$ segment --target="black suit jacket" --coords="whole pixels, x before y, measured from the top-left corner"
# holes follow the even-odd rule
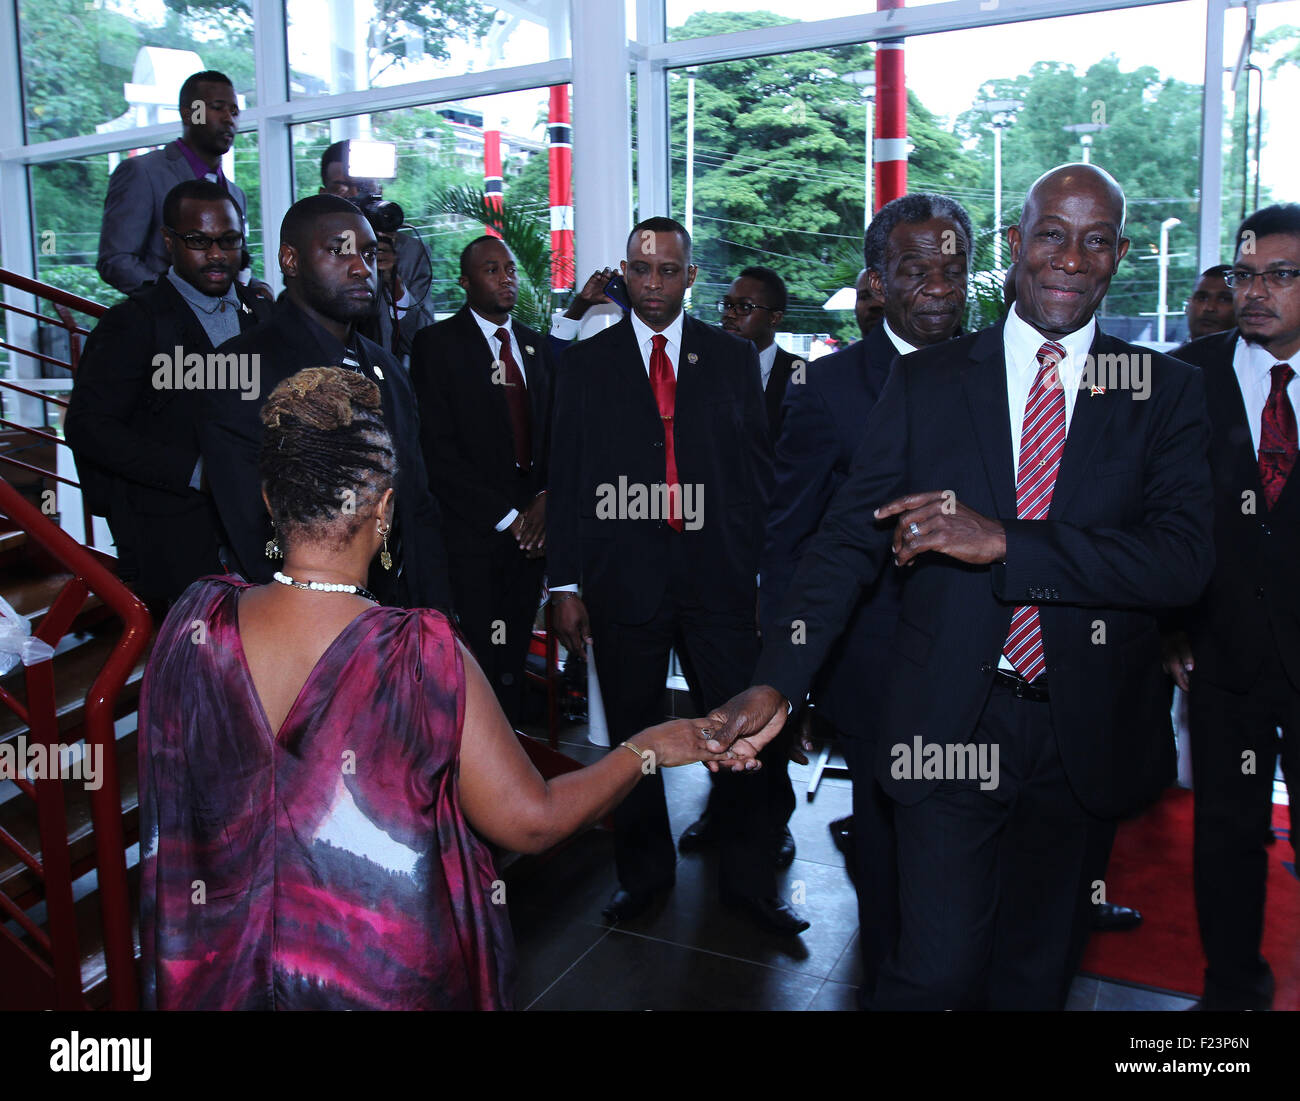
[[[510,325],[520,346],[531,413],[532,470],[522,475],[516,465],[513,435],[504,387],[494,382],[491,349],[467,305],[458,314],[420,330],[412,349],[410,378],[419,407],[423,453],[431,487],[441,506],[447,549],[453,553],[483,553],[499,536],[494,527],[512,509],[524,510],[538,493],[546,489],[554,369],[546,342],[540,333],[514,320]]]
[[[1194,677],[1238,691],[1249,688],[1270,651],[1277,653],[1293,686],[1300,690],[1300,588],[1295,579],[1296,564],[1300,561],[1300,475],[1293,470],[1272,511],[1266,508],[1258,470],[1257,453],[1233,362],[1240,331],[1235,329],[1186,343],[1172,354],[1202,369],[1212,428],[1209,456],[1214,486],[1216,566],[1202,598],[1178,618],[1189,635],[1195,662]]]
[[[794,371],[794,365],[801,361],[797,357],[778,346],[772,369],[769,375],[764,392],[765,405],[770,427],[770,434],[774,444],[780,433],[784,414],[784,401],[789,383]]]
[[[1047,520],[1018,520],[1010,438],[1008,405],[1001,324],[900,359],[871,415],[852,469],[805,554],[777,621],[788,625],[767,635],[755,682],[773,685],[792,701],[802,698],[865,584],[874,579],[888,559],[893,525],[873,523],[873,509],[907,492],[952,489],[960,502],[1006,527],[1006,561],[989,566],[968,566],[945,556],[927,555],[910,567],[893,648],[890,689],[878,755],[878,780],[898,801],[910,805],[925,797],[938,781],[891,778],[891,743],[959,744],[971,741],[987,701],[1015,605],[1038,605],[1050,684],[1050,713],[1066,775],[1080,802],[1095,815],[1118,816],[1148,801],[1172,774],[1172,743],[1155,610],[1183,605],[1199,596],[1213,567],[1211,484],[1206,454],[1210,432],[1200,371],[1098,332],[1091,354],[1148,356],[1148,399],[1135,401],[1135,391],[1112,388],[1094,396],[1086,387],[1078,394]],[[807,642],[799,645],[788,624],[802,618]]]
[[[210,353],[214,348],[193,309],[165,276],[141,294],[108,310],[88,338],[78,368],[65,421],[65,434],[75,456],[86,496],[94,513],[106,516],[111,501],[143,515],[166,516],[190,509],[200,495],[189,486],[199,455],[197,417],[202,395],[197,391],[154,387],[155,354]],[[242,331],[270,317],[270,302],[236,284]]]
[[[286,295],[276,306],[270,321],[222,345],[219,352],[260,356],[260,392],[257,400],[243,400],[236,391],[214,391],[207,394],[199,434],[205,472],[236,566],[248,581],[268,583],[278,564],[265,557],[265,545],[272,531],[262,498],[258,465],[263,429],[258,413],[275,385],[306,367],[340,365],[345,348],[307,318]],[[381,393],[383,418],[395,445],[398,470],[395,491],[394,531],[389,545],[401,538],[401,570],[383,571],[377,560],[372,564],[368,586],[384,604],[407,607],[450,607],[449,590],[437,505],[429,491],[420,445],[419,426],[414,397],[406,371],[388,353],[359,334],[354,338],[363,363],[363,373],[378,385]]]
[[[690,317],[685,317],[677,374],[674,434],[679,481],[702,492],[699,525],[675,536],[664,520],[607,513],[620,485],[651,487],[665,482],[664,429],[630,319],[569,347],[558,373],[552,434],[548,512],[548,577],[553,584],[579,583],[592,617],[630,624],[647,622],[661,604],[668,581],[669,537],[689,540],[691,558],[699,564],[699,598],[708,609],[754,616],[756,575],[771,474],[770,440],[756,351],[752,344]]]
[[[898,352],[880,325],[867,337],[808,366],[803,383],[789,387],[784,407],[784,422],[775,449],[775,481],[761,566],[760,612],[766,636],[773,628],[773,622],[805,548],[817,531],[836,492],[846,479],[870,416]],[[859,738],[872,735],[880,723],[892,642],[900,611],[903,573],[890,564],[868,586],[819,674],[813,690],[817,707],[840,731]]]

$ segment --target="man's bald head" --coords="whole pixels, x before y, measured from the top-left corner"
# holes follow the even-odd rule
[[[1126,199],[1120,184],[1108,173],[1094,164],[1070,163],[1053,168],[1042,174],[1031,186],[1027,192],[1021,218],[1022,227],[1031,205],[1058,189],[1075,192],[1085,189],[1096,189],[1098,194],[1108,197],[1115,207],[1117,234],[1122,237],[1126,221]]]
[[[1039,178],[1029,190],[1018,224],[1007,231],[1014,268],[1014,308],[1019,317],[1045,335],[1056,339],[1087,326],[1105,296],[1111,279],[1130,244],[1122,235],[1126,211],[1123,192],[1114,178],[1095,165],[1069,164],[1052,169]]]

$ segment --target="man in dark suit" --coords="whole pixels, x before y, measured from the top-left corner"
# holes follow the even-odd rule
[[[209,496],[199,490],[196,414],[201,395],[183,384],[187,356],[206,360],[216,345],[269,317],[270,303],[234,282],[243,243],[242,214],[226,191],[211,181],[191,179],[174,186],[164,201],[164,242],[171,264],[164,276],[143,295],[110,308],[88,338],[71,394],[65,428],[92,511],[107,516],[118,552],[120,577],[148,602],[162,604],[175,599],[195,578],[220,570],[216,519]]]
[[[775,336],[787,305],[787,288],[779,275],[770,268],[754,266],[743,270],[718,303],[722,330],[754,343],[759,355],[760,374],[771,437],[774,445],[780,431],[783,402],[791,379],[803,361],[776,345]],[[775,862],[778,868],[789,867],[796,854],[795,843],[787,824],[795,808],[795,796],[784,765],[773,764],[787,775],[783,783],[779,777],[769,779],[777,796],[770,810],[770,829]],[[691,852],[717,841],[717,831],[713,816],[716,794],[715,790],[703,815],[684,831],[679,841],[680,851]]]
[[[1200,372],[1100,333],[1093,316],[1126,249],[1123,191],[1098,166],[1075,164],[1049,171],[1030,188],[1018,226],[1007,231],[1018,282],[1016,306],[1003,323],[899,359],[872,413],[852,469],[805,553],[759,663],[754,686],[711,716],[734,753],[751,753],[781,729],[791,701],[801,699],[853,609],[852,596],[876,578],[890,553],[907,569],[876,776],[895,802],[901,917],[898,945],[880,971],[873,1006],[880,1009],[1052,1009],[1064,1005],[1073,932],[1089,918],[1085,864],[1090,841],[1155,794],[1172,773],[1155,609],[1180,606],[1199,594],[1212,569],[1209,429]]]
[[[287,289],[268,322],[221,346],[217,351],[247,357],[260,371],[260,401],[245,400],[230,391],[207,392],[198,433],[204,468],[224,531],[230,566],[252,582],[267,583],[275,570],[273,532],[261,495],[258,465],[263,429],[258,410],[277,383],[308,366],[341,366],[362,373],[380,388],[384,420],[397,450],[396,511],[388,541],[392,569],[374,563],[367,586],[384,605],[449,608],[450,595],[437,506],[429,490],[420,444],[418,416],[408,374],[388,353],[354,331],[356,322],[374,311],[376,300],[376,238],[366,219],[345,199],[317,194],[293,204],[281,225],[279,261]]]
[[[753,266],[743,270],[718,304],[722,329],[754,344],[759,354],[760,373],[772,438],[774,443],[780,431],[783,401],[791,378],[801,360],[775,344],[776,333],[786,309],[788,297],[785,283],[775,271],[767,267]]]
[[[484,235],[467,245],[460,256],[460,284],[466,291],[466,305],[452,317],[419,331],[412,350],[411,381],[419,406],[422,444],[431,486],[443,513],[454,608],[468,641],[512,724],[518,724],[525,661],[540,597],[544,566],[546,494],[553,368],[543,335],[510,317],[519,293],[515,258],[501,240]]]
[[[662,719],[669,652],[676,645],[688,655],[696,696],[713,707],[745,684],[757,653],[756,578],[766,497],[770,486],[770,444],[755,347],[682,314],[684,294],[695,278],[688,233],[671,218],[651,218],[633,228],[622,267],[632,312],[618,324],[570,347],[558,372],[552,433],[547,548],[557,633],[566,648],[580,654],[591,640],[612,738],[619,741]],[[720,775],[716,808],[721,846],[720,871],[724,900],[744,907],[766,927],[788,935],[808,927],[778,895],[766,827],[769,792],[763,783],[747,789],[741,775]],[[642,761],[649,776],[614,813],[619,887],[603,912],[611,922],[639,915],[674,880],[676,859],[662,783],[652,761]]]
[[[203,71],[187,77],[180,91],[178,104],[183,128],[182,137],[151,153],[123,159],[111,176],[105,200],[96,270],[104,281],[126,295],[138,294],[167,270],[171,262],[161,234],[166,222],[163,211],[164,198],[178,182],[205,178],[224,188],[240,211],[240,233],[246,233],[247,200],[243,191],[222,173],[221,158],[232,147],[238,127],[239,105],[229,78],[216,71]]]
[[[1247,218],[1238,230],[1235,263],[1226,275],[1234,294],[1237,328],[1193,341],[1173,353],[1203,371],[1213,431],[1209,453],[1215,494],[1215,571],[1200,601],[1180,617],[1183,630],[1166,638],[1166,667],[1188,695],[1194,798],[1194,869],[1198,922],[1207,963],[1201,1007],[1208,1010],[1270,1009],[1275,985],[1270,966],[1260,953],[1268,866],[1265,844],[1271,837],[1274,775],[1279,754],[1290,794],[1292,849],[1297,847],[1297,784],[1300,780],[1300,589],[1294,574],[1300,555],[1300,475],[1294,471],[1297,454],[1295,403],[1300,394],[1300,203],[1266,207]]]
[[[817,530],[836,491],[845,482],[871,412],[896,358],[951,339],[959,331],[965,306],[972,229],[968,213],[954,200],[919,192],[896,199],[880,208],[868,229],[864,244],[870,292],[884,301],[884,320],[852,346],[816,361],[802,384],[790,386],[783,429],[776,445],[776,476],[761,567],[760,612],[765,634],[776,629],[775,617],[804,551]],[[896,859],[891,804],[873,776],[876,745],[902,591],[902,572],[888,565],[862,595],[842,635],[831,650],[812,693],[818,714],[834,727],[853,778],[854,831],[851,851],[858,894],[864,1001],[869,1001],[880,966],[896,939],[898,922]]]

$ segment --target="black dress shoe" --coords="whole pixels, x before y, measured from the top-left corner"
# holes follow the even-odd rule
[[[782,832],[776,843],[774,851],[774,864],[779,869],[785,869],[790,867],[794,860],[796,853],[796,846],[792,836],[787,826]]]
[[[788,903],[777,897],[751,897],[723,893],[723,901],[727,906],[744,910],[762,929],[782,935],[798,935],[810,927],[810,922],[802,918]]]
[[[1096,931],[1122,931],[1136,928],[1143,920],[1141,913],[1134,909],[1107,902],[1094,904],[1092,910],[1092,928]]]
[[[707,812],[684,831],[679,840],[679,848],[681,852],[686,853],[696,851],[716,841],[717,837],[709,814]]]
[[[611,923],[618,923],[629,920],[643,913],[654,901],[655,891],[634,891],[619,887],[613,893],[602,911],[602,918]]]

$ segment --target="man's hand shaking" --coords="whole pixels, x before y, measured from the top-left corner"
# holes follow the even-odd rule
[[[705,762],[710,771],[716,772],[719,766],[734,770],[756,770],[763,766],[756,756],[783,728],[789,713],[787,701],[776,689],[764,684],[747,689],[709,713],[707,719],[712,736],[707,747],[712,753],[730,749],[731,759]]]

